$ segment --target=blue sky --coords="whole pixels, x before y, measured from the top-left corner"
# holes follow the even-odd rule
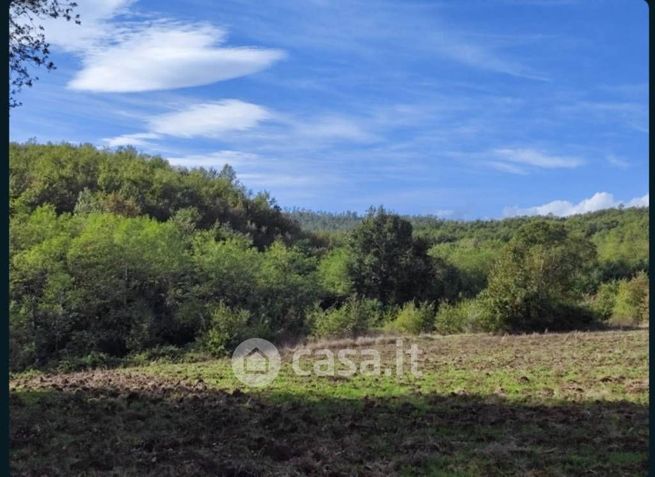
[[[229,162],[248,189],[269,191],[283,208],[294,206],[329,211],[362,210],[381,204],[400,213],[434,214],[449,218],[486,218],[525,214],[569,214],[613,206],[648,204],[647,5],[643,0],[518,0],[376,1],[278,0],[272,2],[188,0],[78,0],[82,26],[48,21],[46,27],[58,69],[50,73],[40,72],[40,81],[20,95],[23,105],[10,113],[12,140],[87,142],[108,147],[132,144],[143,152],[158,154],[179,165],[220,168]]]

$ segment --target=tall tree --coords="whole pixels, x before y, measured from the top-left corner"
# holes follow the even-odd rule
[[[411,223],[397,215],[388,213],[382,208],[370,210],[364,221],[353,231],[350,243],[352,258],[349,268],[354,290],[359,295],[379,300],[384,304],[399,304],[414,299],[424,299],[434,285],[434,278],[427,253],[426,243],[413,239]]]

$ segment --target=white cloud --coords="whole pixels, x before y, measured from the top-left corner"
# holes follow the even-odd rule
[[[127,134],[109,138],[104,139],[108,146],[112,147],[127,146],[148,146],[152,144],[151,140],[161,137],[157,134],[151,133],[136,133],[134,134]]]
[[[201,136],[208,137],[218,137],[226,133],[236,131],[243,131],[255,127],[261,122],[273,117],[272,113],[258,105],[233,99],[220,101],[195,104],[183,110],[159,115],[150,118],[148,122],[148,128],[150,132],[164,135],[189,138]]]
[[[127,134],[103,139],[109,146],[140,145],[151,145],[150,140],[157,139],[163,136],[187,138],[200,137],[218,138],[230,133],[244,131],[256,127],[263,121],[273,118],[273,114],[265,108],[258,105],[233,99],[195,104],[174,112],[155,115],[147,119],[147,131],[134,134]]]
[[[448,209],[439,209],[434,211],[434,215],[441,218],[451,217],[454,216],[455,212],[454,210]]]
[[[299,118],[287,116],[255,104],[233,99],[193,104],[177,111],[155,115],[145,118],[144,131],[134,134],[127,134],[103,139],[109,146],[136,145],[150,145],[149,140],[166,137],[192,138],[196,137],[217,138],[224,140],[248,140],[248,147],[259,145],[270,151],[282,146],[287,150],[291,147],[311,150],[337,142],[370,142],[379,138],[369,130],[366,119],[330,114]],[[246,138],[238,133],[246,131],[250,131]]]
[[[648,207],[649,205],[649,194],[645,194],[644,196],[632,199],[626,205],[625,203],[626,207]]]
[[[83,67],[68,84],[73,89],[100,92],[141,92],[203,85],[247,75],[263,70],[285,55],[281,50],[250,48],[227,48],[217,46],[224,40],[225,31],[212,27],[190,24],[164,23],[125,33],[118,43],[94,48],[84,53]]]
[[[374,136],[365,130],[360,121],[351,118],[332,115],[322,117],[310,118],[306,119],[308,120],[295,122],[293,124],[294,135],[300,135],[312,139],[335,140],[366,141],[373,140]]]
[[[591,197],[583,200],[576,204],[563,200],[557,200],[538,206],[526,208],[508,207],[504,209],[503,215],[507,217],[520,216],[543,215],[553,215],[563,217],[622,206],[629,207],[644,207],[648,206],[649,196],[648,194],[633,199],[627,202],[616,201],[612,194],[605,192],[598,192]]]
[[[129,7],[136,0],[85,0],[78,3],[74,11],[80,18],[80,24],[63,21],[59,19],[46,18],[41,21],[49,42],[57,48],[70,52],[81,54],[100,46],[99,42],[105,40],[109,41],[117,31],[116,25],[111,22],[112,19],[129,11]]]
[[[222,46],[228,36],[225,30],[204,23],[175,21],[151,16],[134,20],[137,16],[130,8],[135,0],[85,0],[75,9],[80,16],[81,25],[48,19],[43,22],[47,37],[54,47],[78,55],[82,61],[82,69],[75,74],[67,86],[72,89],[96,92],[140,92],[198,86],[252,74],[267,68],[286,55],[283,50],[251,47],[228,47]]]
[[[584,160],[575,157],[550,155],[537,150],[526,148],[503,148],[494,150],[494,153],[501,161],[546,169],[563,168],[575,168],[584,164]]]

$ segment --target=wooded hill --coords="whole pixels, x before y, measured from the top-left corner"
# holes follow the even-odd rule
[[[361,335],[374,328],[405,332],[520,331],[581,328],[612,323],[635,323],[647,316],[648,209],[609,210],[565,219],[532,217],[492,221],[452,221],[426,217],[402,217],[378,207],[364,216],[293,211],[285,213],[267,193],[250,193],[228,165],[220,170],[174,168],[161,158],[141,154],[129,147],[113,151],[82,145],[25,143],[10,145],[10,285],[11,363],[13,368],[92,365],[132,356],[199,351],[215,354],[229,353],[243,338],[257,336],[279,341],[311,336]]]

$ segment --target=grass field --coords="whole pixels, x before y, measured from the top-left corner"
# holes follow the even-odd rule
[[[224,475],[245,476],[274,475],[385,475],[492,476],[646,475],[647,469],[648,411],[648,331],[638,330],[497,337],[482,335],[412,338],[422,351],[419,376],[302,377],[292,373],[289,351],[283,353],[283,367],[275,383],[264,389],[246,388],[233,377],[229,360],[188,363],[158,363],[141,367],[53,375],[27,374],[16,376],[11,380],[12,468],[15,475],[149,475],[174,476]],[[387,339],[349,344],[374,347],[381,353],[384,366],[395,358],[395,343]]]

